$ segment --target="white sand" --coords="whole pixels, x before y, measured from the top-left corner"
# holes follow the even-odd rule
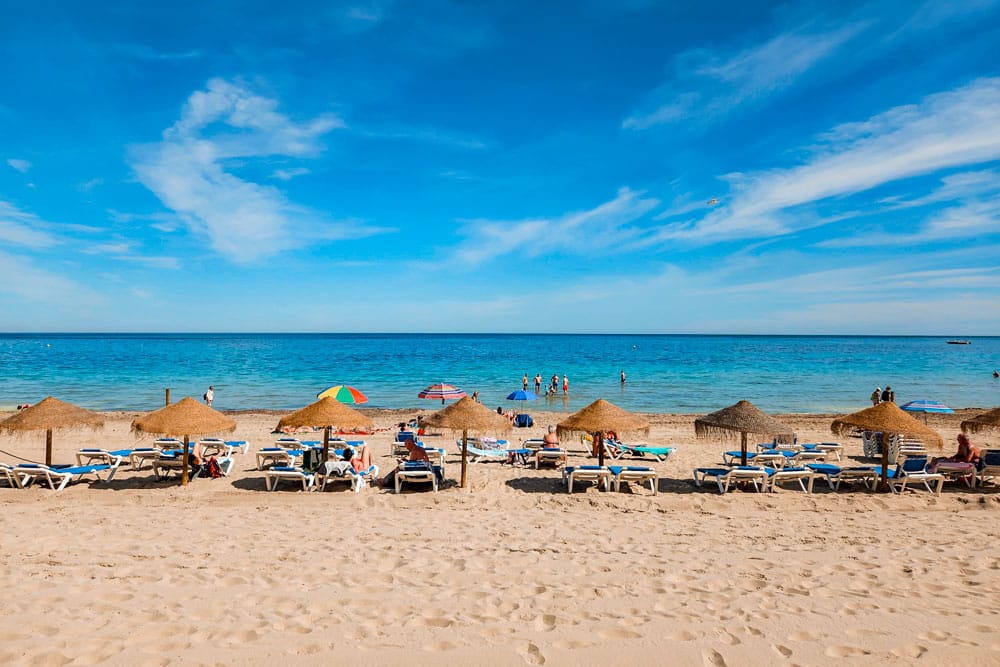
[[[374,489],[355,495],[340,485],[324,494],[288,490],[266,493],[252,454],[239,458],[232,478],[195,481],[186,488],[153,480],[150,469],[122,470],[111,484],[75,484],[64,491],[0,489],[0,664],[89,664],[408,664],[565,665],[616,664],[1000,664],[1000,486],[974,491],[950,483],[940,498],[921,490],[890,497],[859,490],[830,493],[822,483],[811,497],[789,488],[773,494],[696,490],[689,480],[693,466],[717,463],[724,446],[695,442],[691,416],[655,415],[649,442],[679,446],[678,455],[657,466],[663,476],[658,497],[642,489],[617,494],[586,487],[570,496],[558,484],[558,473],[490,464],[470,466],[470,488],[396,494]],[[103,431],[56,433],[56,462],[68,462],[80,446],[126,447],[137,443],[127,430],[131,415],[114,415]],[[239,415],[236,437],[269,446],[275,415]],[[42,456],[44,435],[0,439],[0,449],[36,460]],[[804,440],[829,440],[829,417],[787,417]],[[365,438],[375,447],[377,464],[389,469],[389,432]],[[931,419],[951,447],[962,415]],[[539,435],[560,416],[540,414],[535,428],[515,431],[510,439]],[[379,412],[376,423],[385,427],[400,419],[399,413]],[[457,458],[449,456],[448,477],[458,479]],[[860,455],[860,441],[845,439],[849,454]],[[589,462],[575,442],[575,462]],[[440,438],[454,452],[452,438]]]

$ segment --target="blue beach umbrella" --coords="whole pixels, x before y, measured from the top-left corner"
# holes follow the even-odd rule
[[[951,408],[944,404],[937,401],[926,399],[922,399],[909,402],[899,407],[904,411],[911,412],[950,414],[954,412]]]
[[[517,390],[507,395],[506,400],[518,401],[537,400],[538,396],[534,392],[526,390]]]

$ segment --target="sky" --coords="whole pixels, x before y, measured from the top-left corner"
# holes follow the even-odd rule
[[[578,0],[571,2],[252,2],[0,2],[0,332],[521,332],[997,335],[1000,324],[1000,0],[817,2]]]

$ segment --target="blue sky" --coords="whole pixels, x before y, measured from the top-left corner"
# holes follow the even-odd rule
[[[0,3],[0,331],[303,331],[998,334],[1000,317],[1000,0],[873,2],[674,2],[585,0],[569,3],[327,2],[280,9],[263,2],[86,3]]]

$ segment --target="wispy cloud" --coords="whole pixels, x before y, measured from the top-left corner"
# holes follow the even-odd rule
[[[948,175],[943,178],[941,187],[927,195],[910,200],[901,199],[892,201],[880,211],[879,219],[893,219],[892,212],[899,210],[906,211],[909,217],[913,208],[950,204],[936,207],[922,224],[887,233],[880,228],[870,229],[854,227],[853,235],[822,241],[816,247],[838,248],[914,245],[933,242],[961,242],[969,238],[1000,233],[1000,173],[994,169]]]
[[[810,157],[799,166],[756,173],[727,175],[732,191],[722,206],[698,220],[665,226],[658,235],[659,239],[686,239],[697,243],[780,235],[823,224],[827,221],[803,211],[790,212],[797,207],[865,191],[884,184],[949,168],[979,164],[1000,158],[1000,77],[975,81],[952,91],[931,95],[918,104],[897,107],[863,122],[840,125],[822,137],[820,143],[809,150]]]
[[[8,158],[5,163],[12,168],[22,173],[26,173],[32,168],[32,163],[27,160],[15,158]]]
[[[51,225],[34,214],[22,210],[6,201],[0,200],[0,242],[23,246],[34,249],[46,248],[57,244],[57,238],[39,229]]]
[[[673,65],[674,76],[652,93],[647,103],[623,121],[622,128],[637,130],[696,117],[702,120],[726,113],[742,104],[763,98],[788,87],[863,29],[866,24],[858,23],[823,32],[811,32],[802,28],[780,34],[761,44],[730,54],[699,50],[689,51],[678,55]]]
[[[296,122],[278,111],[276,100],[255,94],[243,85],[214,78],[201,90],[190,95],[178,121],[164,132],[162,142],[135,147],[131,154],[131,161],[139,180],[152,191],[192,229],[207,236],[213,248],[235,262],[246,263],[321,238],[352,238],[381,231],[327,220],[320,214],[290,202],[279,189],[245,180],[226,170],[230,161],[278,156],[304,158],[317,155],[321,150],[320,137],[345,124],[337,117],[328,113],[308,121]]]
[[[659,201],[627,188],[621,188],[615,198],[592,209],[564,214],[557,217],[507,221],[479,219],[466,220],[461,232],[468,237],[455,249],[456,258],[468,263],[475,263],[514,252],[530,257],[552,253],[587,254],[597,247],[620,249],[641,234],[641,230],[629,226],[659,205]]]
[[[310,170],[303,167],[294,167],[296,168],[278,169],[272,173],[272,177],[284,181],[288,181],[298,176],[309,174]]]

